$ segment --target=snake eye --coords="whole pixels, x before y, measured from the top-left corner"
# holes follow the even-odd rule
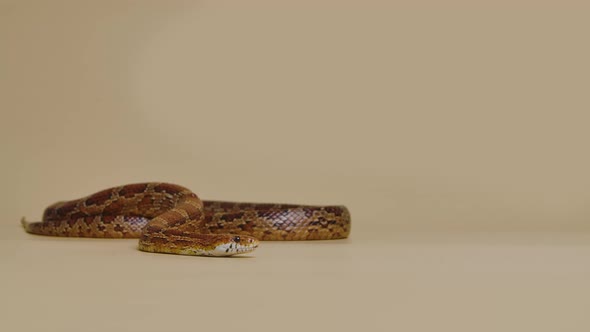
[[[239,236],[235,236],[233,239],[234,242],[239,243],[241,240]]]

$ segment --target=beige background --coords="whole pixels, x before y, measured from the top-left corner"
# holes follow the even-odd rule
[[[412,331],[588,331],[590,234],[589,119],[590,60],[588,8],[576,3],[453,3],[301,2],[158,1],[32,2],[4,1],[0,3],[0,134],[3,154],[0,227],[1,289],[2,330],[59,331],[242,329],[264,331],[327,330]],[[204,198],[214,199],[348,205],[353,215],[353,236],[345,241],[305,243],[266,243],[249,259],[213,259],[146,254],[135,251],[135,241],[42,238],[24,234],[18,223],[19,217],[39,218],[44,207],[56,200],[74,198],[114,185],[151,180],[170,181],[192,188]]]

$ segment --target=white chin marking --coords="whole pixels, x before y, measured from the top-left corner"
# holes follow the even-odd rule
[[[155,248],[147,246],[145,247],[140,244],[139,249],[143,251],[152,252],[158,252],[165,253],[186,255],[195,256],[229,256],[243,254],[251,252],[255,250],[259,246],[246,246],[234,243],[228,244],[223,244],[216,247],[212,250],[199,249],[195,248],[186,248],[178,250],[173,250],[166,247],[156,251]]]
[[[228,256],[248,253],[254,250],[254,249],[255,248],[246,246],[236,243],[231,243],[227,244],[223,244],[216,247],[210,253],[211,256]]]

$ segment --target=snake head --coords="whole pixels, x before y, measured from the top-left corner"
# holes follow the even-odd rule
[[[257,248],[259,244],[259,240],[255,238],[250,236],[240,235],[228,235],[225,241],[219,244],[215,247],[213,255],[218,256],[228,256],[247,253],[251,252]]]

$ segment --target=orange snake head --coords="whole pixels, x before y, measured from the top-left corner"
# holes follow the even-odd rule
[[[212,256],[228,256],[248,253],[253,251],[257,248],[259,244],[259,240],[253,237],[244,235],[229,235],[227,240],[216,246],[212,252]]]

